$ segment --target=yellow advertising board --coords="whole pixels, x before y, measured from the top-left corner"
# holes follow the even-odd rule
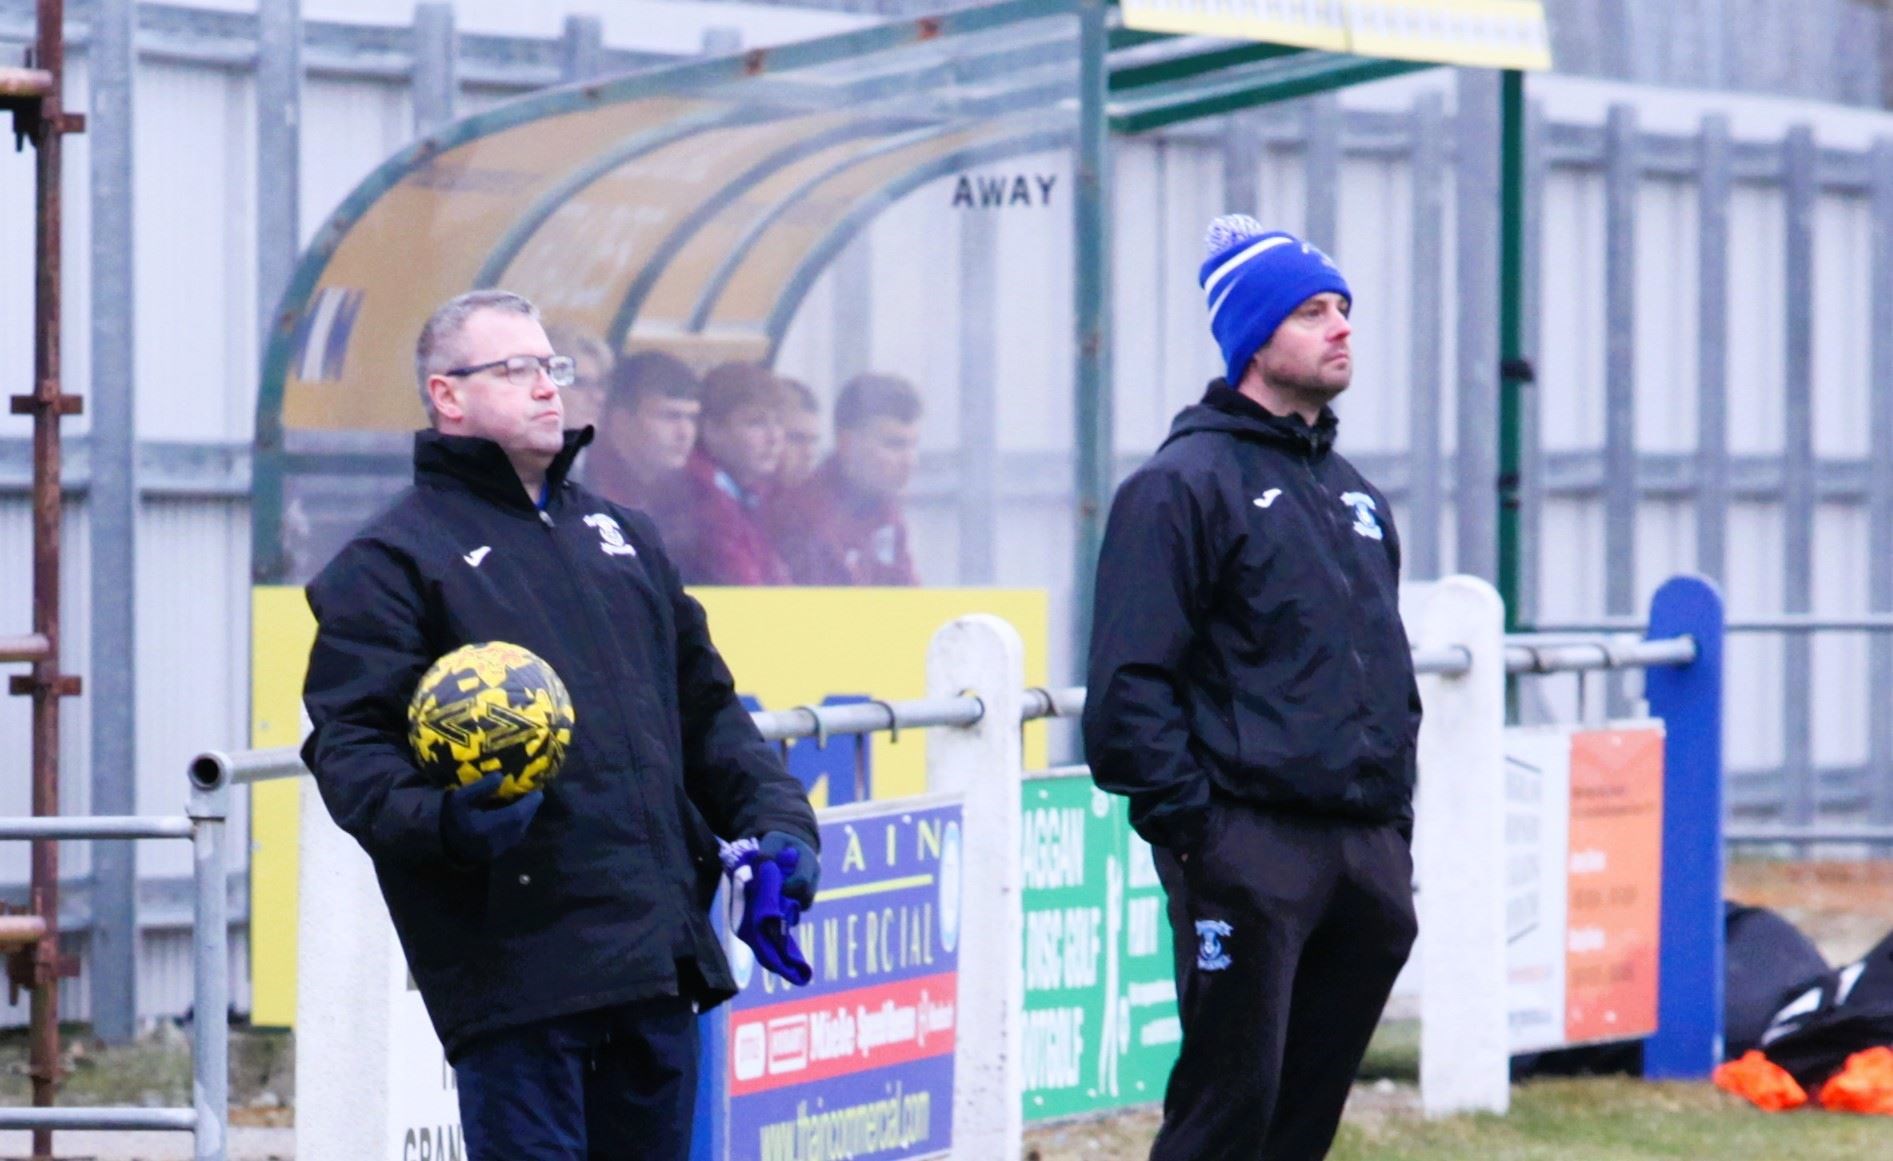
[[[737,679],[739,690],[767,710],[869,697],[900,701],[925,696],[925,652],[935,630],[954,618],[976,612],[998,615],[1015,626],[1025,643],[1027,684],[1045,682],[1048,633],[1047,599],[1043,591],[991,589],[767,589],[698,589],[716,641]],[[293,1025],[296,987],[299,808],[303,779],[255,785],[252,802],[251,923],[253,1022],[265,1026]],[[259,748],[297,745],[302,737],[301,685],[315,626],[299,586],[269,586],[252,591],[252,744]],[[925,740],[910,732],[892,740],[885,734],[870,738],[859,762],[871,771],[871,795],[877,799],[909,797],[925,790]],[[811,785],[811,797],[818,806],[854,797],[855,787],[831,784],[835,774],[859,761],[850,743],[836,738],[819,750],[811,740],[797,744],[790,763]],[[1025,760],[1028,770],[1046,765],[1044,731],[1028,729]]]
[[[1549,32],[1542,0],[1205,0],[1121,0],[1126,25],[1137,30],[1267,42],[1372,57],[1426,61],[1475,67],[1541,70],[1552,67]]]

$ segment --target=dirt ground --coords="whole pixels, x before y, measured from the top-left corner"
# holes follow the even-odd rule
[[[1808,935],[1820,948],[1832,967],[1860,958],[1893,928],[1893,860],[1866,860],[1787,862],[1751,858],[1730,860],[1724,892],[1732,900],[1776,910]]]

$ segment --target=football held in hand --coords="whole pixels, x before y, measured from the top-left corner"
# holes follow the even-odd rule
[[[443,785],[465,785],[496,773],[503,776],[498,798],[506,801],[541,788],[558,773],[571,739],[575,716],[569,693],[552,667],[527,649],[503,641],[465,645],[439,658],[422,677],[408,706],[409,740],[418,766]]]

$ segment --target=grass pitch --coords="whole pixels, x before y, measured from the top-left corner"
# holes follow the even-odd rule
[[[1363,1065],[1363,1078],[1351,1097],[1330,1161],[1880,1161],[1893,1161],[1893,1119],[1804,1110],[1768,1115],[1706,1083],[1657,1083],[1622,1077],[1532,1080],[1512,1086],[1510,1113],[1425,1120],[1418,1105],[1418,1022],[1383,1023]],[[1028,1129],[1026,1161],[1143,1161],[1160,1121],[1155,1110],[1137,1110],[1112,1119]]]
[[[1350,1111],[1331,1157],[1335,1161],[1457,1161],[1474,1158],[1510,1161],[1638,1161],[1679,1158],[1706,1161],[1849,1161],[1893,1157],[1893,1119],[1804,1111],[1769,1115],[1702,1083],[1655,1083],[1625,1078],[1533,1080],[1514,1087],[1508,1116],[1477,1115],[1426,1121],[1414,1110]]]

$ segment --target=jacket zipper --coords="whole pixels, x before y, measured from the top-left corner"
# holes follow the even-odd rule
[[[1346,529],[1339,524],[1338,517],[1327,503],[1328,496],[1315,470],[1312,458],[1305,453],[1298,457],[1312,484],[1321,505],[1326,511],[1322,519],[1329,531],[1333,565],[1347,603],[1352,606],[1355,599],[1355,591],[1344,562],[1346,553],[1352,549],[1346,539]],[[1350,615],[1344,619],[1348,640],[1348,653],[1364,690],[1365,682],[1365,663],[1359,648],[1354,618]]]
[[[615,723],[626,747],[627,758],[632,768],[635,783],[629,789],[644,824],[647,844],[662,842],[646,795],[647,772],[630,728],[620,716]],[[582,574],[574,566],[558,535],[556,522],[549,509],[540,508],[538,515],[547,532],[554,553],[579,596],[595,614],[599,612],[596,599],[587,589]],[[609,673],[615,688],[630,688],[617,654],[607,651]],[[609,618],[604,618],[605,628],[609,631]]]

